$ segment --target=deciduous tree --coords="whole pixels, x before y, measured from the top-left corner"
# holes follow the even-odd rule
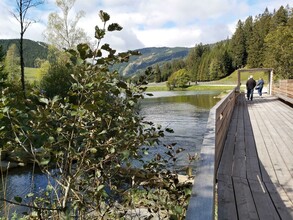
[[[72,49],[76,47],[80,43],[88,41],[88,37],[83,29],[78,27],[77,25],[81,18],[85,15],[85,11],[78,11],[74,19],[70,19],[70,12],[74,5],[77,0],[56,0],[56,4],[60,9],[62,13],[62,17],[56,12],[49,14],[48,21],[47,30],[43,33],[48,42],[60,49]]]
[[[31,8],[36,7],[44,3],[44,0],[16,0],[16,7],[15,12],[12,12],[13,15],[19,23],[20,25],[20,41],[19,50],[20,56],[21,76],[21,81],[24,98],[26,98],[25,80],[24,71],[24,54],[23,41],[24,35],[27,30],[31,24],[35,22],[35,20],[28,18],[28,13]]]

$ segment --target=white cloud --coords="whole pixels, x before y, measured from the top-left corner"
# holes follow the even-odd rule
[[[123,26],[123,30],[119,32],[109,33],[104,41],[108,43],[115,49],[119,51],[155,46],[166,46],[170,47],[181,46],[191,47],[199,43],[213,43],[231,37],[235,30],[236,24],[239,19],[244,21],[249,15],[254,16],[262,13],[267,6],[271,13],[274,9],[278,9],[281,5],[285,6],[288,4],[287,0],[209,0],[202,1],[186,0],[101,0],[77,0],[71,15],[72,17],[77,11],[82,10],[86,12],[86,16],[80,20],[79,26],[87,32],[90,37],[94,37],[94,28],[97,24],[101,25],[98,15],[99,11],[103,10],[109,13],[111,17],[110,22],[116,22]],[[35,17],[40,22],[31,25],[25,34],[25,38],[29,38],[35,40],[43,40],[42,34],[46,27],[47,18],[49,13],[57,10],[53,0],[47,0],[45,5],[31,10],[29,14]],[[9,0],[0,0],[0,38],[19,38],[19,25],[9,12],[13,1]]]

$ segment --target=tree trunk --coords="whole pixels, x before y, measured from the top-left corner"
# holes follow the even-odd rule
[[[24,99],[26,99],[26,92],[25,83],[24,68],[24,64],[23,49],[23,33],[21,33],[20,44],[20,57],[21,73],[21,80],[22,88]]]

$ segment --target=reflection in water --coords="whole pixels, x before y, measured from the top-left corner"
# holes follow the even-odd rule
[[[8,175],[3,174],[2,179],[0,186],[0,197],[15,202],[14,197],[18,196],[23,199],[23,203],[27,204],[30,200],[24,197],[30,193],[35,193],[39,192],[46,187],[48,183],[48,179],[45,175],[41,173],[41,171],[36,169],[34,175],[32,175],[33,166],[29,166],[25,167],[20,167],[9,170]],[[12,204],[6,203],[6,211],[8,210],[11,215],[13,212],[22,213],[29,210],[28,208],[22,207]],[[0,201],[0,216],[4,216],[3,205],[4,207],[4,202]],[[3,183],[4,181],[6,185],[5,198],[4,195],[3,186],[5,186]]]
[[[186,150],[179,154],[179,158],[176,164],[176,169],[182,169],[189,164],[188,155],[189,154],[193,156],[200,151],[200,147],[202,143],[210,108],[211,108],[220,100],[213,97],[220,92],[194,91],[183,92],[155,92],[152,97],[144,99],[141,105],[141,113],[147,121],[151,121],[162,126],[164,128],[166,127],[174,129],[174,133],[167,133],[164,139],[162,140],[164,144],[177,143],[176,146]],[[151,149],[147,159],[153,158],[155,154],[159,153],[162,155],[165,149],[161,146],[156,147]],[[193,163],[193,168],[195,168],[195,163]]]
[[[147,121],[151,121],[164,127],[168,127],[174,130],[173,134],[166,133],[166,138],[164,138],[164,143],[172,143],[176,142],[178,147],[182,147],[186,150],[180,154],[179,161],[175,166],[184,167],[188,164],[188,153],[192,155],[199,152],[205,130],[210,108],[216,104],[219,99],[212,98],[216,95],[220,93],[220,92],[195,91],[183,92],[152,92],[154,96],[145,98],[141,104],[141,113]],[[36,192],[46,187],[48,182],[48,178],[39,172],[35,174],[32,181],[31,167],[25,167],[23,168],[18,168],[9,171],[7,178],[6,198],[12,200],[16,196],[24,197],[31,192]],[[158,146],[151,149],[149,156],[151,156],[159,152],[163,154],[162,147]],[[23,208],[10,205],[11,212],[15,211],[19,213],[26,211],[28,211]],[[3,198],[3,186],[1,181],[0,188],[1,198]],[[0,210],[0,216],[3,216],[3,211]],[[3,207],[3,202],[0,202],[0,206]]]

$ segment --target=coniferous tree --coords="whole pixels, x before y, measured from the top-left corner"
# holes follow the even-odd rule
[[[257,18],[254,24],[253,32],[251,40],[248,49],[248,58],[247,63],[251,68],[262,67],[263,67],[264,53],[265,48],[264,47],[264,40],[269,31],[271,19],[271,15],[268,10],[267,7],[265,11],[265,12]]]
[[[246,44],[245,35],[243,27],[243,22],[240,20],[239,20],[237,25],[236,30],[231,40],[231,49],[233,62],[233,66],[236,68],[240,68],[245,66],[246,64],[247,57]]]
[[[162,81],[167,81],[168,77],[171,76],[172,72],[172,66],[170,62],[166,62],[162,67],[161,71]]]
[[[273,14],[271,21],[270,28],[270,30],[275,31],[273,30],[279,26],[283,26],[287,24],[288,20],[288,10],[286,9],[282,6]]]
[[[254,25],[252,16],[249,16],[245,21],[243,27],[243,29],[245,37],[245,45],[247,58],[246,59],[246,63],[245,65],[249,64],[248,63],[248,54],[250,45],[254,42],[252,42],[253,30],[253,25]]]
[[[186,65],[187,69],[191,76],[191,80],[196,82],[197,81],[200,79],[199,74],[199,66],[201,62],[202,57],[204,53],[207,49],[207,46],[202,45],[202,43],[199,44],[194,47],[196,48],[191,49],[187,57],[186,61]]]
[[[5,55],[2,49],[2,47],[0,44],[0,91],[2,90],[6,83],[7,79],[7,75],[8,75],[6,71],[4,69],[4,61]]]
[[[155,68],[155,82],[157,83],[161,82],[162,78],[161,80],[162,77],[161,76],[161,71],[159,65],[157,64]]]
[[[293,79],[293,58],[292,60],[293,54],[293,25],[282,25],[270,32],[265,39],[265,45],[266,49],[265,58],[264,62],[266,67],[274,68],[278,78]]]
[[[10,81],[17,83],[15,82],[19,81],[20,77],[19,72],[20,74],[20,59],[18,51],[16,44],[12,44],[7,51],[5,59],[5,71],[9,74],[8,76]]]

